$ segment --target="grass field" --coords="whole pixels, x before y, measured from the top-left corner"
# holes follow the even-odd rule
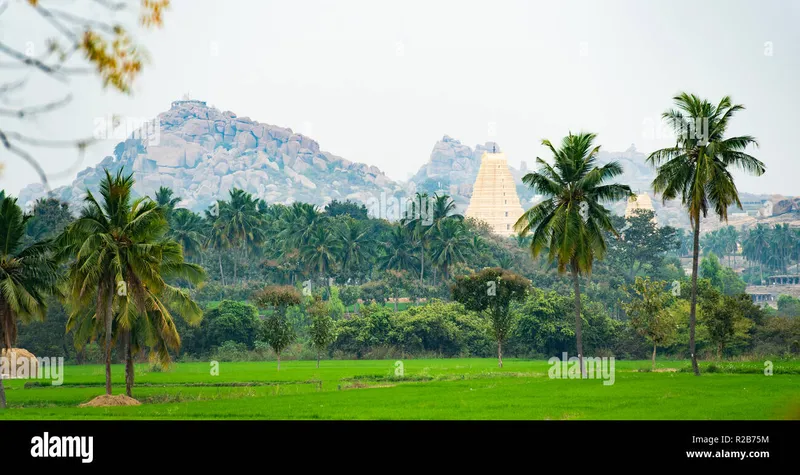
[[[669,372],[668,368],[680,369],[688,366],[686,361],[658,361],[658,367],[665,372],[639,372],[650,367],[650,361],[616,361],[615,384],[606,386],[601,380],[549,379],[547,361],[508,359],[500,370],[493,359],[432,359],[404,361],[404,378],[396,377],[394,360],[323,361],[320,370],[313,361],[284,361],[279,372],[274,362],[219,363],[219,375],[211,376],[210,363],[181,363],[164,372],[151,372],[146,365],[137,365],[134,396],[143,403],[140,407],[80,408],[76,406],[104,393],[104,366],[66,366],[63,386],[41,385],[20,380],[6,381],[9,409],[0,412],[0,419],[499,419],[556,420],[587,419],[800,419],[800,361],[775,362],[772,376],[764,376],[762,363],[726,363],[699,378],[687,372]],[[115,394],[124,393],[123,366],[113,366]]]

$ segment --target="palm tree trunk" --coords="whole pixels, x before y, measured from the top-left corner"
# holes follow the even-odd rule
[[[5,391],[3,379],[1,375],[0,376],[0,409],[5,409],[7,406]]]
[[[105,302],[105,363],[106,395],[112,395],[111,370],[112,337],[113,319],[113,298],[111,293],[111,289],[106,289],[104,294]]]
[[[696,343],[695,339],[696,321],[697,289],[698,264],[699,258],[699,245],[700,223],[699,210],[695,215],[694,219],[695,225],[694,229],[693,244],[691,290],[690,321],[690,338],[689,345],[693,371],[696,376],[700,375],[699,367],[697,362],[696,353]]]
[[[421,260],[420,277],[420,281],[421,285],[424,285],[424,243],[422,243],[421,246]]]
[[[222,262],[221,254],[219,254],[218,257],[219,267],[222,284],[224,287],[225,285],[225,280]]]
[[[131,342],[131,335],[130,331],[126,331],[124,335],[125,343],[125,352],[126,366],[125,370],[126,388],[126,394],[128,397],[132,397],[132,389],[134,382],[134,369],[132,353]]]
[[[579,278],[577,268],[577,264],[574,259],[571,264],[573,283],[574,288],[575,308],[576,320],[575,324],[576,336],[576,344],[579,361],[580,372],[582,379],[586,377],[584,365],[584,359],[582,341],[582,327],[581,310],[580,289]]]

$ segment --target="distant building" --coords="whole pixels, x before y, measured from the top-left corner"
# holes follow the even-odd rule
[[[488,223],[496,234],[503,236],[515,236],[514,225],[524,212],[519,200],[516,190],[516,184],[510,172],[505,154],[484,152],[481,158],[481,163],[475,183],[469,205],[464,216],[474,218]]]
[[[625,218],[629,218],[633,215],[634,211],[639,210],[639,209],[652,211],[654,214],[652,221],[656,224],[658,222],[653,205],[652,200],[646,192],[642,192],[629,198],[624,214]]]

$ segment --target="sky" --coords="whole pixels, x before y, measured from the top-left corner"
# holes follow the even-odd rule
[[[172,101],[187,96],[260,122],[289,127],[318,141],[321,149],[354,161],[376,165],[395,180],[406,180],[426,162],[436,141],[446,134],[470,146],[496,140],[514,166],[550,156],[540,143],[543,138],[559,141],[568,131],[595,131],[603,150],[624,151],[632,144],[645,154],[673,143],[659,119],[679,91],[687,91],[716,102],[726,94],[747,108],[731,122],[730,135],[755,135],[761,147],[750,152],[765,163],[768,171],[761,178],[736,174],[740,191],[800,195],[795,168],[796,108],[800,101],[800,1],[674,0],[635,1],[511,1],[239,0],[173,0],[162,29],[135,33],[151,58],[129,97],[106,89],[92,76],[74,76],[66,85],[37,73],[6,67],[11,62],[0,53],[0,84],[25,76],[30,80],[24,92],[4,98],[0,108],[37,104],[72,93],[74,99],[66,108],[22,121],[0,117],[0,129],[54,139],[91,137],[99,123],[114,114],[125,119],[149,119],[168,109]],[[82,159],[69,149],[28,148],[47,171],[53,186],[68,184],[80,170],[109,156],[119,139],[113,137],[92,146]],[[16,48],[39,50],[56,31],[17,0],[0,17],[0,42]],[[0,148],[0,160],[4,165],[0,186],[12,194],[38,178],[32,167]],[[48,5],[102,19],[106,14],[90,1],[51,0]]]

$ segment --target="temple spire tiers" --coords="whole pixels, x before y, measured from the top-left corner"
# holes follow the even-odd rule
[[[486,152],[482,155],[480,168],[473,188],[473,192],[465,216],[486,222],[496,234],[507,237],[515,235],[514,225],[524,212],[516,191],[516,185],[509,169],[505,153],[497,152],[495,147],[492,153]]]

